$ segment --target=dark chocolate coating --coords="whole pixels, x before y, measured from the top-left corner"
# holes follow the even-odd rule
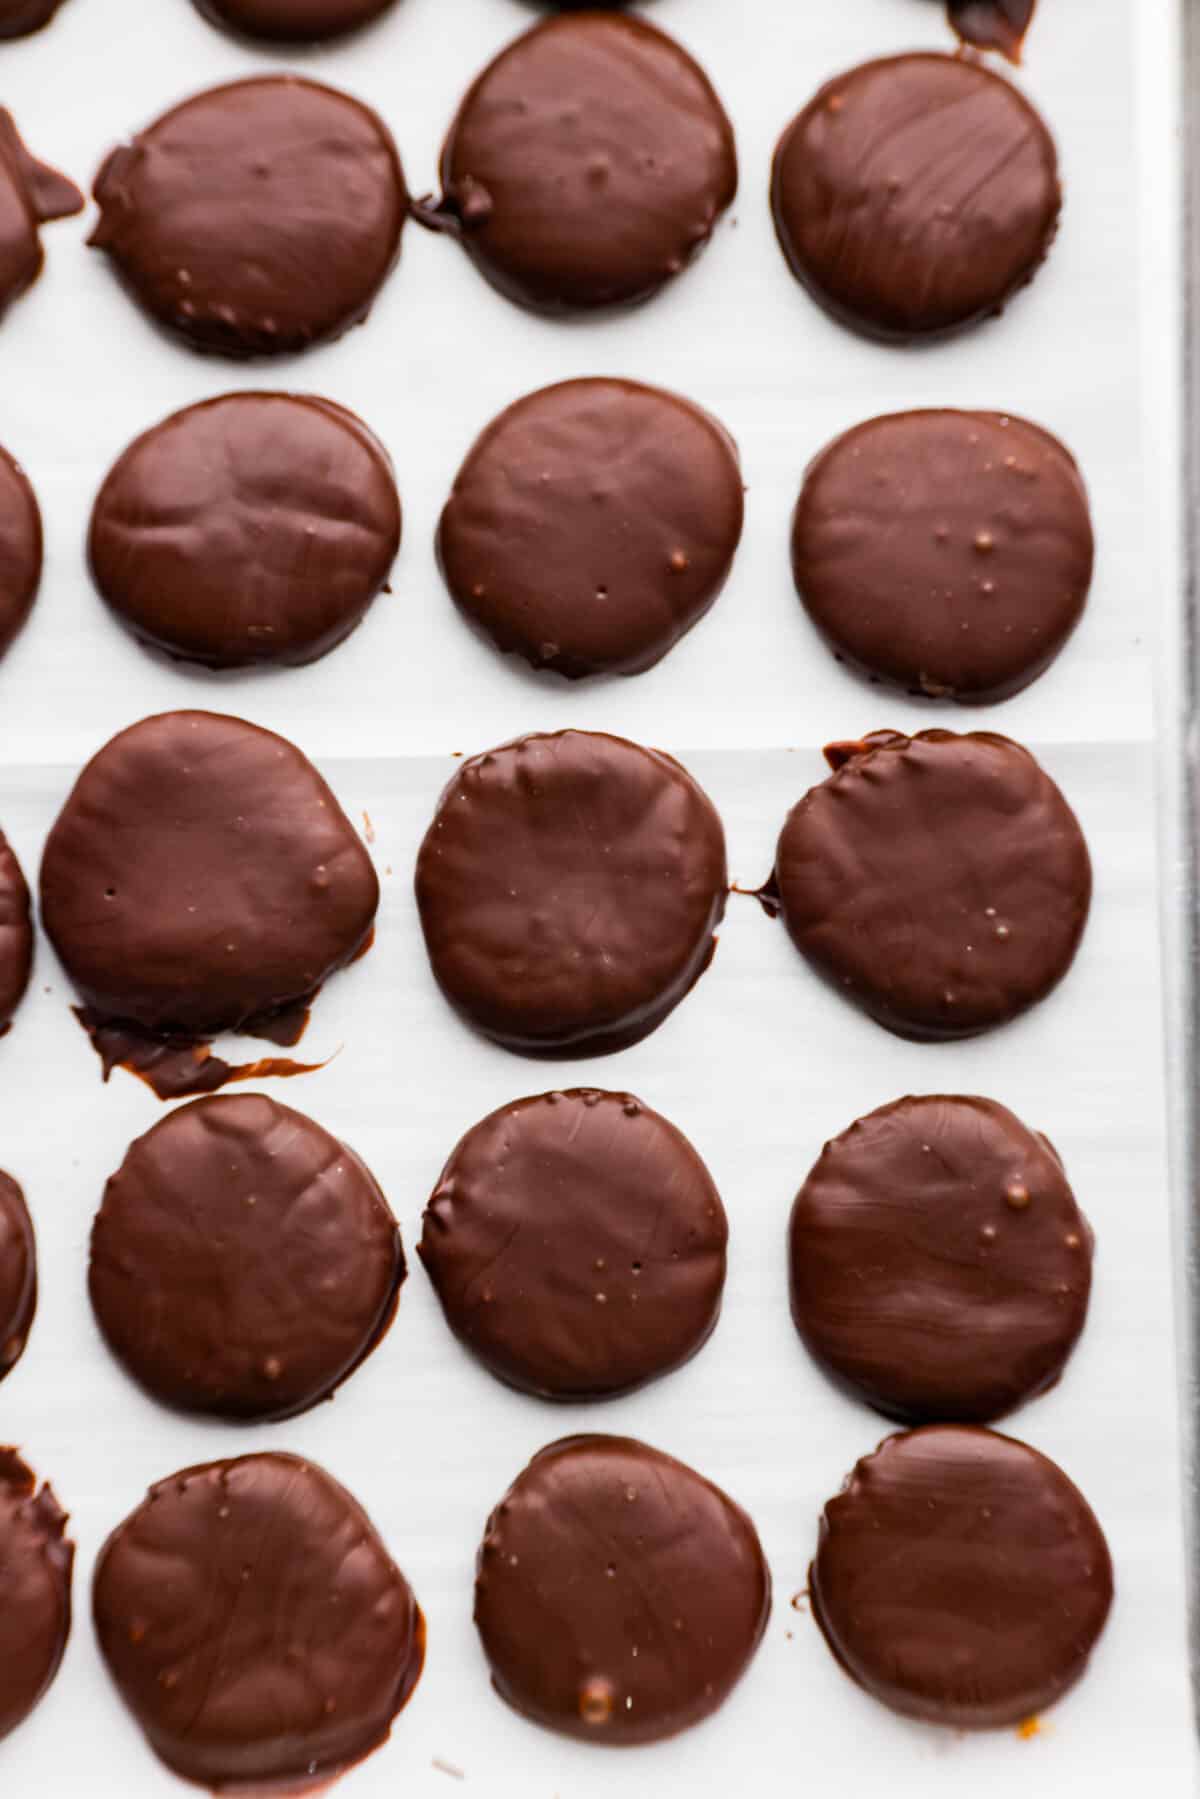
[[[720,1196],[701,1158],[679,1130],[630,1094],[582,1089],[525,1098],[495,1111],[467,1132],[448,1160],[425,1213],[419,1252],[453,1332],[501,1380],[540,1397],[565,1400],[598,1399],[629,1391],[678,1367],[698,1351],[717,1324],[724,1284],[728,1227]]]
[[[931,410],[873,418],[832,441],[810,466],[794,513],[791,548],[795,583],[811,619],[839,658],[873,679],[925,697],[975,703],[1007,699],[1043,673],[1063,647],[1082,614],[1093,571],[1093,537],[1086,491],[1074,458],[1056,438],[1028,421],[998,413]]]
[[[607,734],[569,731],[527,736],[464,762],[448,785],[419,852],[415,891],[432,970],[447,999],[477,1030],[508,1048],[531,1055],[592,1055],[627,1047],[653,1031],[688,992],[711,961],[727,888],[724,836],[719,817],[703,790],[672,757]]]
[[[424,1656],[425,1625],[411,1589],[356,1499],[320,1468],[291,1455],[271,1452],[190,1468],[161,1481],[109,1538],[98,1559],[93,1584],[94,1621],[101,1650],[118,1691],[157,1754],[177,1775],[213,1788],[299,1793],[332,1778],[382,1744],[419,1678]]]
[[[737,189],[737,161],[732,127],[707,77],[683,47],[644,21],[614,12],[571,12],[541,22],[504,49],[471,86],[449,131],[441,156],[442,202],[424,209],[426,223],[451,223],[477,268],[506,297],[539,312],[561,313],[634,303],[648,298],[680,272],[705,244]]]
[[[97,175],[93,191],[102,216],[89,242],[107,252],[131,293],[152,316],[200,349],[237,357],[293,352],[338,336],[366,315],[398,255],[408,202],[401,165],[389,131],[375,112],[344,92],[290,75],[253,78],[204,91],[169,111],[131,141],[111,152]]]
[[[45,260],[39,233],[40,224],[80,213],[85,205],[84,197],[70,180],[51,167],[36,160],[23,143],[10,111],[0,106],[0,317],[11,302],[33,285]]]
[[[872,336],[900,341],[949,334],[997,312],[1032,278],[1048,252],[1057,227],[1061,198],[1055,145],[1041,117],[1011,82],[975,62],[931,52],[882,59],[859,66],[825,85],[785,131],[775,153],[771,198],[779,241],[793,272],[818,302],[843,323]]]
[[[20,865],[4,834],[0,831],[0,1037],[9,1030],[13,1016],[27,989],[33,961],[33,928],[30,894]]]
[[[836,772],[794,806],[781,832],[770,892],[776,895],[796,947],[839,993],[894,1033],[919,1041],[969,1037],[1012,1019],[1048,995],[1071,966],[1088,916],[1092,868],[1080,826],[1058,787],[1023,746],[996,734],[926,731],[911,738],[885,731],[826,751]]]
[[[538,1452],[488,1521],[477,1564],[475,1618],[497,1693],[520,1714],[562,1734],[612,1746],[653,1742],[674,1735],[715,1712],[741,1677],[761,1640],[770,1610],[770,1576],[753,1522],[728,1496],[688,1466],[629,1437],[590,1435],[565,1438]]]
[[[34,1230],[21,1188],[8,1174],[0,1172],[0,1381],[10,1373],[22,1356],[35,1313],[37,1297],[37,1260]]]
[[[689,401],[660,389],[614,378],[567,381],[520,398],[490,424],[467,455],[441,518],[438,555],[451,594],[465,614],[501,649],[572,679],[595,674],[636,674],[654,665],[709,609],[725,582],[743,529],[743,487],[736,446],[720,424]]]
[[[89,1291],[98,1324],[114,1354],[151,1395],[172,1407],[234,1419],[277,1419],[292,1416],[328,1396],[369,1354],[392,1318],[405,1269],[400,1233],[382,1191],[359,1158],[311,1119],[262,1095],[199,1099],[169,1114],[131,1145],[119,1170],[109,1179],[92,1231]]]
[[[21,1724],[39,1702],[56,1676],[69,1635],[71,1622],[71,1582],[75,1546],[64,1536],[68,1518],[47,1484],[38,1489],[36,1477],[13,1448],[0,1448],[0,1641],[0,1740]]]
[[[401,509],[387,452],[359,418],[334,402],[310,396],[249,392],[224,395],[177,412],[135,440],[113,466],[97,498],[90,523],[89,552],[93,576],[103,597],[137,638],[173,656],[219,669],[261,662],[297,666],[326,654],[354,630],[386,580],[400,542]]]
[[[23,469],[5,450],[0,449],[0,656],[4,655],[28,618],[37,594],[42,570],[43,542],[41,515],[33,489]]]
[[[199,11],[212,22],[242,35],[270,42],[315,43],[342,36],[377,20],[394,5],[394,0],[193,0]]]
[[[904,1423],[991,1421],[1056,1384],[1083,1328],[1089,1303],[1093,1239],[1053,1147],[1001,1105],[983,1098],[936,1095],[900,1099],[860,1119],[826,1146],[795,1200],[788,1234],[792,1319],[811,1354],[848,1390],[885,1415]]]
[[[964,42],[985,50],[998,50],[1014,62],[1019,62],[1024,39],[1032,21],[1036,0],[947,0],[947,11],[950,24]]]
[[[102,748],[81,773],[47,840],[41,871],[42,924],[94,1022],[132,1025],[151,1035],[203,1040],[225,1030],[269,1031],[272,1019],[310,1001],[329,976],[352,960],[370,938],[379,897],[378,880],[367,851],[316,768],[288,740],[239,719],[193,710],[156,715],[126,729]]]
[[[942,1425],[890,1437],[872,1454],[860,1460],[840,1494],[825,1507],[809,1583],[813,1614],[843,1669],[877,1699],[902,1714],[961,1729],[997,1728],[1023,1722],[1056,1702],[1080,1678],[1107,1618],[1113,1594],[1112,1566],[1103,1531],[1083,1496],[1057,1465],[1025,1444],[977,1427]]]
[[[62,0],[0,0],[0,40],[14,39],[33,34],[48,24],[62,4]]]

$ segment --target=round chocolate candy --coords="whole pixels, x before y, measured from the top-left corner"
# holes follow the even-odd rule
[[[389,131],[373,110],[338,90],[291,75],[253,78],[204,91],[166,113],[133,140],[109,153],[93,187],[101,218],[89,242],[108,253],[128,289],[148,313],[198,348],[236,357],[294,352],[336,336],[363,320],[397,258],[408,199],[398,153]]]
[[[464,614],[500,649],[572,679],[595,674],[636,674],[656,664],[711,606],[727,578],[743,527],[743,487],[736,447],[719,423],[688,401],[658,388],[613,378],[567,381],[520,398],[488,426],[464,462],[441,518],[438,554],[451,594]]]
[[[532,1055],[593,1055],[629,1046],[654,1030],[689,991],[710,962],[726,897],[725,845],[720,818],[698,784],[672,757],[608,734],[569,731],[523,738],[464,762],[446,788],[418,856],[415,894],[433,972],[446,997],[478,1031],[509,1048]]]
[[[301,1793],[330,1780],[380,1746],[419,1679],[424,1656],[425,1625],[412,1592],[359,1503],[320,1467],[291,1455],[271,1452],[190,1468],[161,1481],[110,1536],[97,1561],[93,1585],[94,1622],[101,1650],[118,1690],[158,1757],[179,1776],[216,1790]]]
[[[73,182],[51,167],[38,161],[23,143],[10,112],[0,106],[0,317],[11,303],[31,286],[43,268],[44,256],[39,233],[40,224],[75,215],[84,209],[85,199]]]
[[[904,1098],[870,1113],[826,1145],[793,1204],[789,1236],[790,1303],[797,1330],[816,1360],[853,1393],[884,1414],[905,1423],[990,1421],[1056,1384],[1085,1324],[1091,1285],[1092,1237],[1054,1148],[997,1102],[973,1097],[935,1095]]]
[[[870,419],[833,441],[810,466],[794,513],[791,550],[796,587],[811,619],[839,658],[876,681],[925,697],[979,703],[1008,699],[1043,673],[1062,649],[1082,615],[1092,575],[1094,544],[1086,490],[1073,457],[1055,437],[1025,420],[998,413],[928,410]]]
[[[717,1711],[744,1672],[764,1632],[770,1608],[770,1577],[755,1527],[743,1509],[693,1469],[639,1442],[612,1436],[575,1436],[550,1445],[533,1458],[489,1519],[477,1565],[475,1618],[498,1694],[523,1716],[566,1735],[608,1745],[647,1743],[674,1735]]]
[[[778,904],[796,947],[835,990],[891,1031],[918,1041],[969,1037],[1015,1018],[1045,997],[1069,970],[1082,935],[1091,898],[1091,862],[1078,822],[1057,786],[1024,747],[989,733],[958,734],[934,730],[909,737],[885,730],[826,751],[835,773],[794,806],[779,837],[774,873],[762,895],[769,905]]]
[[[305,1410],[333,1392],[374,1349],[391,1320],[406,1269],[399,1230],[382,1192],[360,1159],[310,1118],[261,1095],[203,1098],[170,1113],[131,1145],[119,1170],[109,1179],[92,1231],[89,1291],[97,1321],[113,1353],[148,1392],[168,1406],[235,1419],[280,1419]]]
[[[282,393],[244,392],[225,395],[178,411],[135,440],[118,459],[99,492],[90,521],[89,552],[94,580],[111,609],[138,639],[174,657],[219,669],[255,664],[300,665],[325,655],[351,633],[383,586],[400,543],[401,508],[387,452],[360,419],[331,400]]]
[[[378,19],[394,5],[394,0],[193,0],[199,11],[212,22],[237,34],[274,43],[316,43],[336,38],[357,30]]]
[[[922,52],[868,62],[827,83],[786,129],[775,153],[771,197],[778,238],[792,271],[820,304],[841,321],[871,336],[902,341],[947,335],[1000,311],[1044,262],[1057,228],[1062,201],[1055,144],[1038,113],[1011,82],[973,60]]]
[[[826,1505],[809,1583],[813,1613],[837,1661],[867,1692],[900,1713],[962,1730],[1020,1724],[1057,1701],[1081,1676],[1109,1613],[1113,1591],[1111,1560],[1103,1532],[1082,1494],[1055,1463],[1022,1443],[978,1427],[941,1425],[893,1436],[857,1464],[841,1493]]]
[[[15,1450],[0,1447],[0,1592],[0,1740],[23,1722],[47,1691],[57,1673],[70,1631],[74,1546],[65,1536],[67,1517],[47,1484],[38,1488],[37,1479]]]
[[[471,1128],[449,1158],[426,1210],[419,1251],[453,1332],[501,1380],[540,1397],[565,1400],[597,1399],[629,1391],[683,1364],[704,1344],[718,1320],[725,1275],[727,1221],[720,1197],[702,1160],[687,1139],[665,1119],[629,1094],[585,1089],[543,1094],[502,1107]]]
[[[470,87],[446,138],[441,157],[442,199],[424,203],[415,216],[435,228],[452,229],[484,276],[511,300],[549,314],[644,301],[679,273],[706,243],[738,188],[733,129],[705,73],[679,43],[641,20],[616,12],[571,12],[545,19],[503,50]]]
[[[7,1173],[0,1173],[0,1381],[11,1372],[23,1354],[36,1309],[37,1295],[37,1260],[34,1230],[21,1188]]]

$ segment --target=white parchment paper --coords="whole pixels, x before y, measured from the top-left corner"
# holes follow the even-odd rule
[[[320,1460],[361,1498],[412,1581],[430,1625],[427,1670],[389,1745],[344,1781],[349,1796],[472,1793],[538,1799],[743,1792],[774,1799],[823,1782],[855,1794],[1127,1794],[1135,1777],[1162,1799],[1194,1791],[1196,1768],[1188,1693],[1155,850],[1152,653],[1160,607],[1157,485],[1174,479],[1174,444],[1141,379],[1175,317],[1137,219],[1168,149],[1165,0],[1043,0],[1023,77],[1058,136],[1068,193],[1062,231],[1048,267],[1002,321],[934,351],[882,350],[834,327],[795,286],[775,248],[766,203],[768,161],[777,133],[822,80],[870,54],[950,44],[934,0],[661,0],[653,12],[704,60],[735,121],[743,172],[740,200],[700,263],[648,308],[619,319],[563,327],[528,317],[490,293],[451,244],[410,231],[400,265],[366,328],[304,358],[242,369],[165,342],[137,315],[83,239],[90,220],[47,229],[47,273],[0,331],[0,440],[28,466],[46,514],[47,571],[35,618],[0,669],[0,818],[33,880],[45,835],[78,767],[111,733],[148,712],[188,704],[234,711],[288,734],[320,764],[351,816],[370,815],[385,895],[376,950],[326,990],[303,1047],[314,1058],[344,1046],[324,1072],[271,1088],[354,1144],[388,1190],[414,1264],[393,1331],[333,1403],[283,1426],[244,1430],[176,1418],[144,1399],[106,1356],[85,1301],[87,1235],[105,1178],[163,1108],[127,1075],[104,1087],[48,947],[40,942],[33,989],[0,1053],[0,1162],[24,1183],[39,1235],[42,1299],[25,1360],[0,1389],[0,1439],[20,1444],[73,1514],[77,1620],[60,1679],[34,1717],[0,1748],[4,1792],[131,1799],[184,1791],[150,1754],[110,1688],[91,1635],[88,1580],[97,1548],[152,1481],[185,1464],[262,1447],[288,1448]],[[1096,907],[1076,969],[1048,1004],[1007,1031],[961,1046],[904,1045],[836,1002],[751,901],[733,899],[712,970],[662,1029],[625,1055],[544,1069],[480,1043],[451,1017],[427,974],[411,892],[412,858],[453,760],[525,730],[590,725],[659,744],[685,760],[723,812],[735,878],[761,880],[787,807],[822,774],[820,743],[874,728],[935,723],[1003,729],[1035,748],[1079,812],[1096,862]],[[1059,1460],[1095,1505],[1114,1550],[1119,1597],[1090,1674],[1032,1741],[941,1733],[892,1718],[841,1675],[795,1595],[804,1587],[820,1506],[887,1427],[829,1387],[804,1356],[788,1318],[783,1247],[790,1198],[827,1137],[898,1094],[942,1089],[993,1095],[1054,1139],[1097,1235],[1096,1287],[1087,1332],[1061,1386],[1005,1426]],[[452,1144],[486,1110],[557,1081],[635,1090],[688,1131],[721,1185],[733,1230],[725,1312],[713,1340],[686,1370],[643,1393],[602,1407],[551,1408],[505,1391],[457,1348],[413,1254],[423,1203]],[[877,411],[942,403],[1023,411],[1061,434],[1081,458],[1095,508],[1100,559],[1088,617],[1054,670],[1007,706],[949,717],[870,689],[835,665],[811,632],[790,588],[786,525],[804,463],[833,433]],[[432,530],[454,470],[479,427],[520,391],[574,374],[623,373],[679,388],[718,414],[740,440],[749,490],[746,538],[728,589],[709,618],[656,670],[633,681],[573,688],[536,679],[475,641],[445,598],[432,557]],[[491,1694],[470,1618],[473,1558],[487,1510],[538,1446],[586,1428],[633,1433],[695,1464],[749,1507],[775,1575],[775,1612],[748,1678],[714,1720],[674,1743],[618,1755],[561,1741],[517,1719]],[[238,386],[324,392],[359,411],[392,448],[406,509],[395,583],[351,642],[312,670],[216,679],[148,658],[110,621],[89,587],[81,547],[94,490],[127,440],[175,407]],[[85,183],[110,144],[198,86],[283,64],[214,33],[183,0],[69,0],[50,32],[0,51],[0,91],[34,148]],[[402,0],[385,24],[348,45],[290,61],[375,103],[395,130],[414,192],[432,185],[441,134],[470,75],[533,15],[516,0]]]

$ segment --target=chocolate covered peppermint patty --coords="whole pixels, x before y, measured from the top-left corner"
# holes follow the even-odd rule
[[[662,1023],[709,965],[726,899],[725,835],[712,803],[685,769],[670,756],[604,733],[568,731],[527,736],[463,762],[445,790],[419,852],[415,891],[432,970],[447,999],[481,1033],[520,1053],[551,1056],[605,1053],[637,1042]]]
[[[609,1745],[647,1743],[674,1735],[718,1710],[746,1669],[762,1637],[770,1610],[770,1577],[754,1524],[734,1501],[691,1468],[631,1438],[577,1435],[550,1445],[534,1457],[489,1519],[477,1565],[475,1617],[496,1690],[517,1712],[565,1735]]]
[[[856,1465],[841,1493],[826,1505],[809,1583],[813,1613],[839,1663],[867,1692],[900,1713],[962,1730],[1020,1724],[1054,1703],[1080,1678],[1108,1617],[1113,1593],[1112,1565],[1103,1532],[1082,1494],[1055,1463],[1022,1443],[979,1428],[942,1425],[891,1437]]]
[[[1091,1286],[1092,1237],[1053,1146],[993,1100],[963,1096],[907,1097],[868,1114],[826,1145],[795,1199],[790,1221],[788,1251],[792,1315],[799,1333],[816,1360],[853,1393],[886,1415],[907,1423],[940,1421],[987,1422],[1055,1385],[1085,1323]]]
[[[425,1624],[410,1587],[358,1502],[324,1470],[293,1455],[272,1452],[188,1468],[158,1483],[110,1537],[98,1557],[93,1584],[93,1614],[100,1647],[114,1683],[156,1754],[178,1775],[216,1790],[302,1793],[332,1779],[383,1743],[419,1678],[424,1656]]]
[[[629,1094],[585,1089],[548,1093],[503,1106],[470,1129],[449,1158],[426,1210],[419,1252],[453,1331],[491,1371],[512,1385],[545,1398],[582,1401],[626,1392],[670,1371],[697,1353],[717,1322],[724,1282],[727,1223],[720,1197],[702,1160],[687,1139],[665,1119]]]
[[[240,34],[269,42],[298,43],[316,43],[342,36],[378,19],[394,5],[394,0],[194,0],[198,10],[213,22]]]
[[[1087,494],[1073,456],[1054,436],[1025,420],[1001,413],[927,410],[874,418],[849,430],[826,447],[808,468],[794,515],[791,548],[796,586],[808,614],[837,656],[870,678],[924,697],[982,704],[1009,698],[1043,673],[1062,649],[1082,615],[1092,575],[1094,545]]]
[[[785,131],[775,152],[771,196],[779,242],[793,272],[819,303],[844,323],[875,337],[900,340],[944,336],[998,312],[1034,275],[1046,257],[1057,228],[1061,199],[1055,143],[1038,113],[1011,82],[976,61],[924,52],[867,62],[826,83]]]
[[[170,1113],[130,1146],[119,1170],[109,1179],[92,1231],[89,1293],[99,1326],[117,1358],[153,1397],[176,1408],[240,1420],[288,1418],[327,1397],[371,1352],[390,1322],[406,1270],[398,1226],[376,1181],[355,1153],[306,1116],[261,1095],[199,1099]]]
[[[571,12],[543,20],[502,51],[471,86],[448,133],[441,155],[442,199],[420,203],[416,216],[428,225],[453,231],[484,276],[507,297],[541,312],[566,313],[645,300],[678,274],[704,245],[737,191],[737,164],[732,127],[705,73],[679,43],[640,19],[619,13]]]
[[[370,942],[379,895],[378,880],[365,847],[314,766],[287,740],[237,718],[204,712],[172,712],[142,720],[104,745],[79,776],[47,840],[41,871],[42,922],[84,1006],[83,1019],[108,1063],[134,1059],[165,1095],[205,1090],[238,1072],[196,1051],[219,1032],[233,1030],[294,1044],[304,1027],[310,1004],[330,974],[350,963]]]
[[[443,512],[438,535],[439,559],[452,595],[462,612],[500,649],[569,677],[642,672],[660,660],[712,605],[727,577],[743,528],[743,487],[735,443],[715,420],[685,399],[657,388],[613,378],[563,382],[521,398],[493,420],[468,453]]]
[[[795,946],[836,991],[896,1034],[919,1040],[960,1039],[1008,1022],[1047,996],[1071,967],[1091,905],[1091,864],[1080,824],[1057,786],[1025,747],[992,733],[959,734],[935,730],[910,737],[886,730],[827,748],[826,755],[835,772],[794,806],[779,837],[774,871],[762,895],[769,908],[780,908]]]
[[[0,317],[11,303],[31,286],[43,268],[44,256],[39,230],[42,224],[80,213],[86,202],[75,184],[55,169],[37,160],[22,140],[10,111],[0,106]]]
[[[35,1313],[37,1298],[37,1260],[34,1230],[21,1188],[7,1173],[0,1173],[0,1381],[8,1375],[22,1356]]]
[[[0,1739],[23,1723],[44,1695],[58,1671],[71,1627],[71,1588],[74,1546],[64,1535],[68,1519],[48,1485],[38,1486],[37,1478],[14,1448],[0,1448],[0,1627]]]
[[[90,564],[97,586],[114,613],[138,639],[175,657],[220,669],[252,664],[298,665],[317,659],[341,642],[358,624],[386,581],[400,542],[401,509],[388,454],[367,426],[350,411],[327,399],[282,393],[240,392],[202,402],[173,414],[136,439],[121,455],[104,482],[93,508],[89,539]]]
[[[299,77],[275,75],[252,78],[201,92],[168,112],[105,159],[93,187],[101,217],[90,242],[107,253],[131,294],[155,319],[199,348],[237,357],[295,352],[338,335],[365,317],[397,257],[408,203],[397,147],[378,114],[346,93]]]

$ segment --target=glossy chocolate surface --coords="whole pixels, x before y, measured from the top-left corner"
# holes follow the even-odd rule
[[[934,1095],[904,1098],[870,1113],[827,1144],[798,1194],[791,1215],[788,1244],[791,1304],[797,1330],[815,1359],[854,1395],[898,1422],[988,1422],[1056,1384],[1085,1323],[1091,1286],[1092,1236],[1052,1146],[995,1101],[975,1097]]]
[[[27,989],[33,961],[34,935],[30,894],[20,865],[4,834],[0,830],[0,1037],[10,1029],[13,1016]]]
[[[98,1559],[93,1585],[94,1620],[100,1648],[119,1692],[159,1757],[180,1776],[218,1790],[301,1792],[328,1781],[381,1744],[421,1675],[425,1626],[412,1592],[359,1503],[320,1467],[288,1454],[258,1454],[183,1470],[158,1484],[110,1537]]]
[[[23,469],[6,451],[0,448],[0,657],[6,652],[26,621],[35,601],[42,571],[43,539],[40,511],[33,489]]]
[[[500,649],[572,679],[595,674],[636,674],[657,663],[712,605],[727,577],[743,528],[743,485],[735,445],[721,426],[689,401],[660,389],[614,378],[567,381],[525,396],[493,420],[469,452],[441,517],[438,556],[451,593],[463,613]]]
[[[42,269],[44,258],[40,235],[41,224],[80,213],[86,201],[74,183],[49,165],[37,161],[21,139],[10,111],[0,106],[0,317],[10,303],[29,288]]]
[[[362,421],[332,400],[281,393],[244,392],[225,395],[173,414],[131,443],[108,474],[93,508],[88,548],[93,576],[105,601],[138,639],[172,656],[220,669],[256,664],[299,665],[320,658],[350,634],[383,586],[400,543],[401,508],[387,452]]]
[[[305,1022],[307,1006],[329,976],[355,958],[370,940],[380,891],[367,850],[314,766],[287,740],[237,718],[193,711],[159,714],[132,726],[107,743],[83,770],[49,835],[41,869],[42,922],[94,1027],[116,1025],[154,1039],[201,1041],[229,1029],[294,1043]]]
[[[961,1729],[994,1728],[1021,1723],[1053,1704],[1080,1678],[1108,1616],[1113,1592],[1112,1567],[1103,1532],[1083,1496],[1058,1466],[1021,1442],[976,1427],[935,1426],[892,1437],[858,1463],[841,1494],[826,1505],[809,1580],[813,1613],[839,1663],[875,1698],[906,1715]]]
[[[1039,676],[1057,656],[1079,621],[1091,582],[1094,547],[1087,493],[1074,458],[1055,437],[1025,420],[997,413],[932,410],[884,416],[860,424],[825,447],[808,469],[793,519],[792,562],[797,588],[810,617],[838,658],[870,678],[924,697],[979,703],[1007,699]]]
[[[113,1353],[152,1396],[172,1407],[234,1419],[279,1419],[305,1410],[332,1392],[370,1353],[391,1319],[406,1270],[399,1228],[374,1178],[357,1156],[313,1120],[262,1095],[203,1098],[172,1112],[131,1145],[119,1170],[109,1180],[92,1230],[89,1292],[98,1323]]]
[[[657,1741],[699,1722],[722,1704],[748,1665],[763,1634],[770,1609],[770,1577],[755,1528],[743,1509],[691,1468],[631,1438],[579,1435],[550,1445],[533,1458],[488,1521],[477,1567],[475,1617],[496,1690],[515,1710],[548,1728],[598,1744],[623,1745]]]
[[[949,334],[998,312],[1034,275],[1048,253],[1057,227],[1061,198],[1055,145],[1038,113],[1010,81],[971,60],[924,52],[868,62],[828,82],[784,132],[773,160],[772,203],[779,240],[792,272],[838,320],[873,337],[903,340]]]
[[[715,1326],[723,1292],[728,1226],[720,1197],[699,1154],[675,1126],[627,1093],[583,1089],[543,1094],[504,1106],[475,1125],[453,1150],[427,1208],[419,1251],[454,1334],[501,1380],[541,1397],[565,1400],[595,1399],[629,1391],[681,1365],[702,1346]]]
[[[48,1485],[37,1486],[37,1478],[13,1448],[0,1448],[0,1627],[0,1739],[21,1725],[43,1696],[55,1677],[70,1633],[74,1545],[64,1536],[68,1519]]]
[[[395,0],[194,0],[198,10],[213,22],[239,34],[269,42],[298,43],[315,43],[342,36],[375,21],[390,9]]]
[[[964,42],[980,49],[1000,51],[1014,62],[1019,62],[1024,39],[1032,22],[1036,0],[947,0],[947,10],[950,24]]]
[[[378,114],[344,92],[295,76],[257,77],[204,91],[171,110],[106,158],[93,187],[101,217],[89,242],[108,253],[128,289],[148,313],[198,348],[236,357],[293,352],[335,337],[364,318],[398,255],[408,198],[396,146]]]
[[[626,1047],[655,1030],[693,986],[711,959],[726,897],[725,845],[721,822],[709,799],[683,767],[667,755],[607,734],[569,731],[524,737],[462,763],[445,790],[418,856],[415,890],[432,971],[448,1000],[477,1030],[508,1048],[531,1055],[588,1055]]]
[[[23,1354],[36,1309],[37,1295],[37,1257],[34,1230],[21,1188],[8,1174],[0,1172],[0,1382],[10,1373]]]
[[[923,1041],[967,1037],[1009,1021],[1047,996],[1071,966],[1086,923],[1091,897],[1091,860],[1077,820],[1057,786],[1023,746],[993,733],[958,734],[934,730],[908,737],[884,730],[857,742],[831,745],[825,754],[836,772],[794,806],[779,837],[774,874],[763,897],[777,900],[796,947],[838,993],[896,1034]]]
[[[681,271],[706,243],[737,189],[737,162],[732,127],[707,77],[681,45],[642,20],[614,12],[569,12],[543,20],[502,51],[468,90],[442,149],[442,201],[422,204],[418,218],[456,233],[477,268],[507,297],[541,312],[565,313],[645,300]]]

